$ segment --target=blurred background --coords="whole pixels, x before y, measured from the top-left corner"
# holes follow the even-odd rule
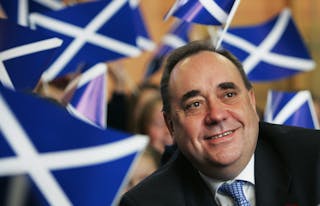
[[[255,24],[259,24],[278,14],[283,8],[288,7],[291,9],[293,17],[297,25],[314,60],[316,61],[317,65],[313,71],[299,74],[287,79],[273,82],[263,83],[258,83],[254,84],[255,90],[256,90],[257,102],[259,108],[264,108],[267,96],[267,90],[270,89],[291,91],[289,90],[302,90],[307,89],[312,91],[315,95],[320,96],[320,90],[319,89],[320,75],[319,65],[320,61],[320,24],[318,20],[320,17],[320,0],[258,0],[242,0],[232,22],[231,26],[242,26]],[[145,18],[152,37],[157,42],[159,42],[162,36],[169,28],[172,22],[172,18],[165,22],[161,21],[163,16],[175,2],[174,0],[160,1],[141,0],[142,11],[144,12]],[[136,60],[137,64],[132,65],[140,65],[139,68],[130,68],[130,64],[129,61],[127,67],[138,82],[141,76],[138,72],[142,72],[146,63],[150,57],[150,54],[144,54],[144,56]],[[201,35],[207,35],[203,26],[198,25],[194,29],[198,35],[192,38],[201,38]],[[154,81],[158,81],[159,77],[155,76]]]
[[[317,64],[316,68],[310,72],[306,72],[300,73],[292,77],[277,81],[265,83],[258,83],[254,84],[257,98],[257,104],[262,110],[265,106],[267,95],[267,90],[272,89],[289,91],[302,90],[306,89],[311,91],[315,96],[320,96],[320,90],[317,88],[320,81],[320,72],[319,68],[320,56],[320,24],[318,20],[320,17],[320,0],[258,0],[242,0],[230,26],[243,26],[259,24],[278,14],[286,7],[291,9],[293,17],[311,55]],[[175,18],[171,16],[166,22],[162,19],[175,2],[175,0],[168,0],[164,1],[156,0],[140,0],[140,6],[150,35],[153,41],[157,44],[161,41],[162,37],[169,31],[174,22]],[[135,58],[125,58],[120,61],[131,80],[130,83],[138,85],[143,79],[143,75],[154,54],[155,53],[147,51]],[[208,35],[206,26],[194,24],[189,35],[189,39],[198,39],[207,37]],[[158,84],[161,77],[161,70],[150,78],[151,82]],[[65,0],[65,4],[71,4],[88,1],[89,0]],[[113,89],[112,81],[109,81],[109,91]],[[0,12],[2,16],[4,12]]]

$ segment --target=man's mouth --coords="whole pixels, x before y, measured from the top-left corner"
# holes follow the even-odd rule
[[[235,130],[228,130],[230,131],[223,132],[223,133],[208,137],[203,138],[206,140],[216,139],[224,137],[233,133]]]

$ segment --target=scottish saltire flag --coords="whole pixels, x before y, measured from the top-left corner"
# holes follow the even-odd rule
[[[166,20],[171,15],[179,18],[184,20],[184,21],[202,24],[207,25],[221,25],[227,22],[228,16],[231,11],[234,4],[235,0],[177,0],[173,6],[166,16]]]
[[[124,133],[110,129],[104,130],[90,125],[73,117],[62,107],[49,101],[29,95],[11,91],[0,87],[0,177],[26,174],[33,183],[33,188],[38,195],[41,205],[63,206],[68,205],[117,205],[117,201],[127,180],[127,173],[136,157],[145,147],[148,141],[145,136]]]
[[[49,37],[38,32],[33,31],[25,27],[20,26],[14,23],[4,19],[0,19],[0,84],[15,90],[32,90],[36,85],[42,74],[47,68],[52,57],[57,48],[63,43],[61,39]]]
[[[70,84],[71,88],[66,88],[72,90],[72,94],[67,105],[68,110],[77,117],[87,122],[98,126],[106,129],[106,118],[107,114],[106,109],[107,102],[106,97],[106,76],[107,66],[104,62],[94,65],[94,66],[83,73],[78,77]]]
[[[30,13],[35,12],[43,12],[62,9],[64,6],[63,0],[0,0],[0,4],[1,4],[8,18],[13,21],[22,26],[29,26],[29,17]]]
[[[140,0],[129,0],[130,6],[132,10],[133,18],[133,22],[136,30],[137,36],[137,45],[142,49],[148,51],[152,51],[154,50],[156,46],[154,42],[151,39],[145,23],[139,6]]]
[[[310,91],[303,91],[295,92],[291,92],[269,91],[268,94],[267,103],[264,117],[266,122],[296,126],[308,128],[318,129],[319,126],[316,114],[314,108],[312,99]]]
[[[148,67],[145,73],[145,78],[147,78],[156,72],[160,68],[162,61],[167,54],[173,50],[186,44],[189,42],[189,36],[188,38],[189,31],[192,25],[188,22],[182,21],[176,21],[173,25],[169,32],[164,35],[151,63]],[[160,61],[158,63],[154,62],[156,61]]]
[[[186,44],[190,41],[188,36],[191,26],[191,24],[187,22],[181,21],[176,21],[173,25],[169,32],[165,34],[161,41],[161,45],[156,54],[158,56],[164,56],[166,55],[173,50]]]
[[[230,28],[224,35],[222,43],[222,47],[230,51],[240,59],[248,76],[251,81],[271,81],[289,77],[300,72],[310,71],[315,67],[315,63],[310,56],[302,38],[291,16],[291,13],[289,9],[285,9],[276,17],[260,25],[247,27]]]
[[[139,55],[141,52],[140,48],[136,45],[136,41],[137,37],[135,31],[135,27],[133,22],[132,13],[128,0],[102,0],[74,5],[61,10],[42,14],[38,13],[33,13],[30,17],[31,24],[38,30],[58,37],[64,40],[64,42],[48,69],[43,75],[42,78],[45,82],[73,71],[77,68],[79,64],[90,62],[94,63],[117,59],[123,57],[131,57]]]

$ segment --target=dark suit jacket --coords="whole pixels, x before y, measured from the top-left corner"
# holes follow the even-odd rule
[[[320,163],[319,159],[320,143],[320,131],[262,123],[260,123],[259,137],[255,153],[255,182],[256,206],[294,206],[292,205],[314,206],[320,203],[319,199],[320,193]],[[188,206],[212,206],[216,205],[213,196],[211,192],[200,176],[198,172],[182,154],[177,151],[168,163],[124,195],[120,204],[122,206],[131,206],[135,205],[144,206],[173,206],[177,205]]]

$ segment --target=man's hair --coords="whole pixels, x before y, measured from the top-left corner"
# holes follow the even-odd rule
[[[170,100],[169,87],[169,81],[171,73],[176,64],[182,60],[190,56],[203,51],[209,51],[220,54],[228,59],[235,65],[239,72],[246,88],[249,90],[253,87],[246,75],[242,65],[237,58],[232,55],[231,53],[226,50],[220,49],[215,48],[211,41],[207,40],[199,40],[197,41],[193,41],[183,46],[178,48],[170,53],[166,61],[161,81],[161,93],[163,104],[163,112],[170,112],[170,105],[169,98]]]

